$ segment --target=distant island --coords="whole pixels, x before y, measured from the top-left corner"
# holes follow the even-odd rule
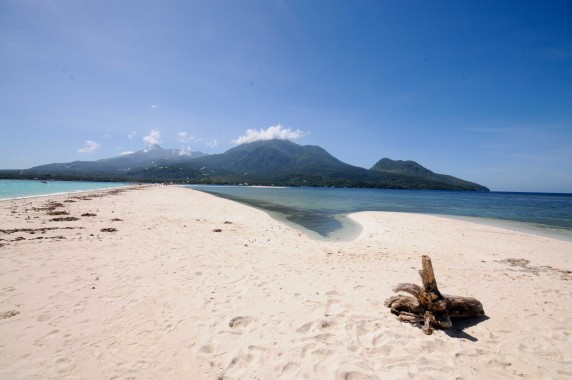
[[[413,161],[395,161],[388,158],[381,159],[370,169],[361,168],[342,162],[319,146],[299,145],[287,140],[268,140],[242,144],[221,154],[209,155],[199,152],[190,153],[174,149],[163,149],[157,144],[144,150],[116,157],[94,161],[77,161],[66,163],[55,163],[19,170],[0,170],[0,179],[31,179],[35,178],[61,180],[125,181],[148,182],[166,181],[176,183],[244,185],[311,186],[400,189],[423,189],[444,190],[489,191],[487,187],[451,176],[435,173]]]

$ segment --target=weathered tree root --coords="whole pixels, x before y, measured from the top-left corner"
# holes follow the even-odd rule
[[[448,295],[442,295],[438,289],[432,265],[431,260],[427,255],[422,256],[422,265],[423,269],[419,271],[423,283],[423,287],[413,284],[405,283],[399,284],[394,288],[394,292],[404,292],[413,295],[414,297],[401,295],[393,296],[385,301],[385,306],[391,308],[391,312],[397,315],[400,321],[415,324],[419,324],[423,323],[423,333],[430,335],[435,328],[447,329],[452,326],[451,318],[467,318],[484,316],[483,305],[477,299],[470,297],[464,297]]]

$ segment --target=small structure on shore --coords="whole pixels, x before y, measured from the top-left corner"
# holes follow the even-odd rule
[[[409,283],[402,283],[397,285],[393,290],[395,292],[407,292],[415,297],[400,295],[391,297],[385,301],[385,306],[391,308],[391,312],[397,315],[400,321],[416,324],[423,323],[422,331],[429,336],[433,332],[435,328],[447,329],[453,326],[450,318],[468,318],[485,316],[482,303],[475,298],[447,295],[442,295],[438,289],[430,257],[425,255],[422,258],[422,268],[419,272],[423,283],[423,287]]]

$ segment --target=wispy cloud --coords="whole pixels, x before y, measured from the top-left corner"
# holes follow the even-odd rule
[[[133,139],[137,134],[138,133],[134,130],[133,130],[126,136],[130,139]]]
[[[218,140],[214,139],[216,140],[213,140],[207,143],[206,145],[211,148],[218,147]]]
[[[147,148],[149,148],[160,143],[161,139],[161,136],[160,131],[156,130],[151,130],[150,134],[146,136],[144,136],[142,140],[146,144]]]
[[[85,140],[84,146],[78,149],[78,153],[92,153],[96,151],[101,145],[92,140],[87,140],[86,142]]]
[[[119,154],[122,155],[120,156],[127,155],[134,153],[134,151],[123,151]]]
[[[153,104],[149,107],[154,110],[159,108],[159,105],[157,104]]]
[[[287,140],[295,140],[304,136],[308,134],[307,132],[304,132],[299,129],[293,130],[290,128],[285,128],[279,124],[277,125],[268,127],[267,129],[256,130],[254,129],[248,129],[245,135],[241,136],[234,140],[232,140],[233,143],[239,145],[244,143],[248,143],[261,140],[270,140],[274,139]]]
[[[178,135],[180,142],[184,143],[199,142],[203,139],[200,138],[195,136],[191,136],[186,132],[182,131],[178,133]]]

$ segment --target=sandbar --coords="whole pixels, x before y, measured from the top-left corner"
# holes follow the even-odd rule
[[[0,201],[0,379],[58,378],[249,379],[391,379],[572,378],[572,242],[458,220],[419,214],[361,212],[349,216],[363,227],[359,236],[351,241],[326,241],[313,239],[297,229],[276,220],[260,210],[194,190],[172,186],[134,186],[129,188]],[[474,297],[483,302],[486,318],[457,321],[451,329],[425,335],[418,326],[399,322],[383,304],[399,282],[418,282],[422,255],[430,255],[441,292]]]

